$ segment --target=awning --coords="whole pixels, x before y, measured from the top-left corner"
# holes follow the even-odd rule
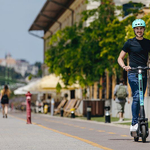
[[[19,88],[14,91],[15,96],[16,95],[20,95],[25,94],[29,91],[33,94],[36,94],[40,91],[42,91],[42,88],[41,90],[39,84],[41,80],[42,79],[38,79],[38,80],[30,82],[29,84]]]
[[[23,90],[23,87],[21,87],[19,88],[15,90],[14,89],[14,94],[17,95],[23,95],[27,93],[27,92]]]
[[[60,25],[60,29],[61,28],[61,24],[58,20],[61,15],[65,12],[65,10],[69,9],[73,14],[73,10],[68,7],[76,0],[47,0],[43,7],[29,29],[29,31],[38,30],[43,30],[44,32],[48,31],[51,26],[56,22]]]

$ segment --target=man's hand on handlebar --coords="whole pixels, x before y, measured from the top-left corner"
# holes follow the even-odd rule
[[[123,69],[126,71],[128,71],[132,68],[129,66],[124,66]]]

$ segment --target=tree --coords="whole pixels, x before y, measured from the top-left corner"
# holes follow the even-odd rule
[[[114,3],[110,0],[102,0],[100,6],[96,9],[85,11],[81,14],[83,15],[81,22],[79,24],[75,24],[71,27],[67,27],[63,30],[58,32],[54,35],[53,36],[50,41],[50,49],[47,51],[46,56],[46,64],[48,65],[49,69],[49,70],[52,74],[53,72],[57,75],[61,75],[63,80],[66,85],[69,85],[74,83],[79,80],[80,85],[84,87],[84,86],[93,84],[95,81],[99,80],[100,74],[104,73],[105,65],[107,60],[103,57],[99,57],[101,48],[98,43],[104,38],[102,37],[106,34],[104,33],[104,29],[110,21],[111,22],[116,18],[114,15]],[[90,17],[94,15],[95,16],[95,20],[91,23],[89,27],[85,27],[84,28],[83,23]]]
[[[120,52],[125,40],[124,40],[126,33],[125,27],[133,21],[135,17],[133,16],[127,18],[120,22],[115,15],[115,6],[112,0],[102,0],[101,1],[101,5],[96,9],[83,11],[82,14],[82,18],[80,22],[75,24],[71,27],[67,27],[63,30],[59,31],[51,38],[49,43],[50,47],[46,54],[46,63],[49,68],[50,73],[54,73],[57,75],[61,76],[63,80],[66,85],[70,85],[78,81],[81,86],[83,87],[91,85],[96,81],[99,81],[100,76],[103,74],[106,69],[113,70],[113,68],[120,68],[117,62],[117,58]],[[94,20],[93,20],[88,27],[84,27],[84,21],[93,16]],[[100,1],[100,0],[96,0],[96,1]]]
[[[36,62],[34,65],[38,67],[38,70],[37,77],[42,77],[42,63],[40,62]]]
[[[16,71],[12,68],[4,67],[5,66],[0,66],[0,84],[3,85],[7,82],[10,83],[11,82],[15,82],[19,79],[23,79],[22,75],[20,73],[14,72]]]

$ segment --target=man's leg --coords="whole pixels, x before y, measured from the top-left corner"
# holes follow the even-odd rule
[[[138,78],[136,73],[128,73],[128,79],[132,92],[133,99],[132,106],[132,125],[134,125],[138,123],[139,112],[140,108],[139,97],[139,87]],[[143,80],[143,94],[145,93],[147,80],[147,76],[145,76]]]
[[[132,91],[132,95],[133,99],[132,105],[131,109],[132,107],[132,126],[138,123],[139,106],[139,91],[138,78],[136,73],[128,73],[128,80]]]
[[[124,118],[123,114],[124,115],[125,103],[126,102],[122,103],[122,109],[121,118],[123,119]]]
[[[117,108],[119,115],[119,121],[123,121],[123,117],[124,109],[124,103],[117,103]]]

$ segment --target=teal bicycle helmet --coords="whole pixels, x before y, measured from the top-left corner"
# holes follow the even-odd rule
[[[141,19],[137,19],[133,21],[132,24],[132,28],[139,27],[139,26],[146,27],[145,21]]]

